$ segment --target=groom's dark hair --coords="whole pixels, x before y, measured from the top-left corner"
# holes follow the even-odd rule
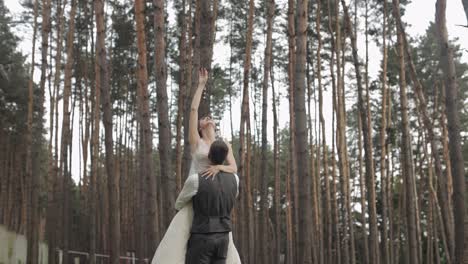
[[[211,144],[210,149],[208,155],[209,160],[215,165],[218,165],[223,164],[226,158],[229,151],[229,149],[226,143],[222,140],[216,140]]]

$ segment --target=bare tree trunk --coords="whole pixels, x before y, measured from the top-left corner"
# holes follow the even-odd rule
[[[193,96],[198,84],[198,71],[200,67],[200,1],[198,0],[194,2],[196,2],[196,7],[193,28],[192,27],[191,17],[189,17],[188,44],[188,59],[187,64],[188,68],[187,73],[187,81],[192,81],[186,94],[187,94],[184,111],[185,111],[184,116],[188,117],[190,113],[191,103]],[[189,130],[189,118],[184,118],[184,143],[183,164],[182,175],[186,177],[189,173],[191,162],[191,151],[189,142],[188,138]],[[192,4],[190,4],[189,16],[191,16],[191,8]],[[195,42],[196,43],[192,43],[192,38],[194,38]],[[191,36],[193,31],[193,37]]]
[[[337,196],[336,171],[335,146],[338,141],[340,140],[336,132],[334,131],[339,129],[338,126],[335,126],[335,115],[340,116],[337,110],[336,85],[336,81],[334,71],[334,64],[335,44],[332,30],[331,29],[331,17],[328,24],[329,26],[329,31],[332,39],[331,42],[332,47],[330,59],[330,74],[332,81],[332,107],[333,111],[332,118],[332,135],[331,160],[332,164],[331,195],[331,234],[329,240],[330,246],[328,247],[332,250],[336,250],[334,256],[332,256],[332,252],[327,252],[327,263],[334,263],[341,264],[341,253],[339,243],[335,243],[341,240],[339,227],[338,206]],[[342,188],[345,185],[341,183],[344,179],[340,177],[341,182],[340,184]],[[330,2],[328,2],[328,11],[331,12],[330,7]],[[342,228],[346,228],[345,224]],[[330,16],[330,12],[328,15]]]
[[[51,90],[51,83],[49,77],[50,112],[50,133],[48,149],[48,154],[49,160],[47,178],[47,198],[46,221],[46,238],[49,248],[48,253],[49,259],[49,263],[55,264],[55,253],[54,249],[56,245],[55,234],[56,226],[53,225],[55,206],[53,206],[56,189],[54,188],[56,180],[54,176],[54,166],[52,150],[52,142],[54,130],[53,121],[53,117],[55,102],[56,99]],[[41,90],[45,89],[45,83],[46,79],[48,62],[47,59],[49,48],[49,36],[51,29],[50,21],[51,5],[51,0],[43,0],[42,13],[42,37],[41,50],[42,54],[41,65],[41,75],[40,84]]]
[[[366,172],[366,182],[368,194],[368,203],[370,219],[370,263],[377,264],[379,263],[379,254],[378,239],[377,220],[376,203],[375,182],[374,163],[373,159],[371,127],[370,117],[364,103],[362,79],[357,49],[355,33],[352,29],[351,22],[348,10],[344,0],[341,1],[344,10],[346,29],[351,39],[353,59],[354,64],[358,90],[358,104],[362,122],[365,125],[363,131]]]
[[[83,161],[83,168],[82,172],[83,176],[83,187],[81,192],[82,198],[82,203],[86,208],[82,214],[83,218],[88,220],[88,224],[87,228],[81,231],[82,236],[89,238],[89,233],[84,231],[89,231],[90,222],[89,221],[90,217],[89,212],[89,203],[90,172],[88,172],[88,157],[91,162],[90,153],[87,151],[91,151],[90,146],[90,135],[92,127],[92,113],[89,101],[92,95],[92,90],[90,90],[90,84],[89,67],[90,63],[88,59],[90,55],[88,46],[89,38],[89,27],[93,20],[93,13],[89,14],[89,5],[85,3],[84,10],[84,15],[88,22],[83,30],[86,35],[84,39],[85,46],[85,59],[80,58],[82,71],[83,71],[84,93],[81,98],[84,102],[84,110],[81,101],[80,107],[84,112],[83,120],[79,122],[85,122],[84,129],[81,134],[82,139],[81,142],[81,146]],[[78,45],[82,45],[79,41]]]
[[[307,118],[305,108],[305,72],[307,33],[307,20],[308,0],[298,0],[296,8],[297,29],[296,34],[295,68],[294,85],[294,103],[295,123],[296,127],[295,134],[296,159],[295,162],[297,167],[298,183],[299,206],[303,212],[299,215],[298,222],[298,250],[299,254],[298,259],[300,263],[311,264],[312,260],[311,251],[309,247],[311,244],[311,229],[312,224],[311,203],[311,181],[310,172],[308,164],[307,135]]]
[[[321,128],[322,136],[322,150],[323,172],[323,178],[325,189],[325,209],[324,207],[325,213],[324,212],[325,221],[324,232],[325,234],[323,243],[326,244],[326,251],[325,255],[328,257],[324,259],[330,264],[332,252],[332,221],[331,202],[330,185],[328,165],[328,153],[327,149],[326,136],[325,121],[323,113],[323,100],[322,77],[321,70],[322,66],[321,59],[322,39],[321,34],[321,0],[317,0],[316,3],[317,3],[316,8],[317,9],[316,16],[315,30],[317,35],[318,43],[316,54],[316,72],[318,84],[319,102],[319,116]],[[301,58],[296,57],[296,61]],[[299,164],[298,167],[299,170]]]
[[[50,248],[55,248],[54,233],[55,227],[52,223],[54,216],[53,217],[54,206],[52,206],[55,191],[53,187],[55,180],[53,176],[54,170],[54,165],[52,151],[52,140],[54,131],[53,122],[54,102],[55,98],[51,90],[51,83],[49,78],[49,93],[51,102],[50,103],[50,134],[48,148],[48,157],[49,159],[47,177],[47,196],[46,219],[46,239],[49,246],[49,263],[54,264],[55,262],[55,252]],[[45,90],[45,84],[47,73],[48,60],[47,59],[49,48],[49,36],[51,28],[50,24],[51,0],[44,0],[42,7],[42,34],[41,51],[42,55],[41,62],[41,75],[40,84],[41,90]]]
[[[182,28],[179,45],[179,69],[180,67],[179,76],[179,81],[178,104],[177,110],[176,133],[176,177],[175,175],[176,183],[176,193],[179,193],[182,187],[182,147],[181,143],[182,137],[182,124],[184,111],[184,106],[186,94],[187,78],[187,67],[186,60],[188,55],[187,48],[186,38],[187,32],[187,25],[192,22],[186,19],[186,0],[182,0],[183,8],[181,16],[182,18]],[[191,1],[189,0],[189,4],[191,5]]]
[[[229,110],[230,124],[231,140],[235,139],[234,138],[233,116],[232,107],[233,88],[234,84],[232,75],[233,69],[233,48],[232,37],[233,33],[232,24],[232,11],[230,15],[229,32],[229,44],[230,48],[229,69],[229,84],[228,88],[229,100]]]
[[[402,156],[402,171],[404,179],[406,199],[406,222],[409,250],[408,248],[410,263],[419,263],[418,242],[417,244],[416,211],[415,204],[416,199],[414,190],[415,188],[415,180],[413,164],[411,158],[411,142],[408,115],[408,104],[406,88],[404,52],[404,47],[403,34],[398,27],[398,53],[400,70],[399,75],[400,92],[402,123],[401,127],[402,131],[402,142],[401,146]],[[400,9],[399,0],[393,0],[394,16],[397,20],[400,16]]]
[[[454,263],[464,263],[464,251],[468,251],[465,247],[465,232],[464,228],[465,224],[465,197],[466,187],[464,165],[464,161],[461,150],[460,124],[459,115],[458,88],[455,65],[453,55],[453,46],[449,43],[446,22],[446,0],[437,0],[436,5],[436,23],[437,33],[441,50],[441,63],[445,78],[446,100],[446,107],[448,130],[449,139],[450,143],[449,147],[454,190],[453,194],[454,212],[455,242],[454,259]],[[465,12],[467,10],[467,6],[464,1]]]
[[[315,146],[313,133],[312,116],[311,112],[312,104],[312,86],[315,86],[315,78],[312,78],[310,68],[314,68],[310,44],[313,42],[308,41],[307,46],[307,65],[306,70],[307,92],[307,113],[309,137],[309,146],[311,154],[309,159],[310,161],[311,183],[312,207],[313,223],[318,222],[314,219],[318,219],[319,215],[318,206],[319,208],[318,195],[319,185],[317,181],[317,176],[319,175],[316,170],[316,163]],[[312,234],[311,238],[313,242],[311,246],[312,246],[312,258],[315,264],[316,263],[322,260],[324,254],[319,248],[321,244],[320,242],[322,238],[319,225],[313,224],[312,229]],[[312,69],[312,75],[314,72]]]
[[[354,231],[351,210],[351,203],[349,181],[349,167],[347,150],[346,133],[346,122],[344,92],[344,88],[341,71],[341,30],[339,16],[339,6],[338,1],[335,1],[335,12],[336,20],[335,24],[336,36],[336,41],[332,34],[332,45],[333,50],[331,68],[332,79],[334,79],[334,57],[336,53],[337,69],[337,74],[338,78],[336,90],[336,95],[333,96],[337,118],[337,149],[339,158],[340,182],[342,191],[344,212],[343,217],[343,239],[339,238],[345,243],[342,250],[343,250],[344,263],[355,263],[355,254]],[[330,17],[329,22],[329,31],[332,33],[333,31]],[[336,249],[337,251],[342,247],[337,243]],[[329,10],[329,15],[331,18],[331,10]],[[339,261],[341,261],[339,256]]]
[[[76,5],[76,0],[72,0],[71,10],[69,24],[69,30],[67,36],[67,62],[65,68],[65,73],[63,99],[63,111],[62,129],[60,155],[60,172],[62,180],[63,204],[63,214],[62,218],[63,224],[63,228],[62,232],[63,236],[63,253],[64,251],[63,259],[66,263],[68,260],[68,255],[70,235],[69,233],[70,217],[70,201],[69,196],[70,176],[70,169],[68,165],[69,153],[68,149],[71,144],[71,135],[70,118],[71,110],[69,105],[69,101],[71,97],[71,89],[72,67],[74,64],[73,46],[75,22]]]
[[[255,239],[255,225],[256,221],[255,216],[256,216],[254,208],[253,195],[253,189],[252,185],[254,186],[252,179],[251,167],[252,155],[252,143],[251,124],[250,119],[247,119],[246,123],[246,134],[247,138],[246,142],[245,171],[245,175],[246,187],[245,187],[247,194],[247,223],[252,223],[248,225],[247,231],[249,239]],[[250,263],[253,263],[255,258],[255,251],[257,246],[255,242],[251,240],[252,242],[249,248],[249,253]],[[247,107],[247,113],[250,118],[250,111]]]
[[[149,217],[145,219],[143,215],[139,216],[138,239],[137,253],[140,259],[147,256],[156,250],[159,235],[158,230],[159,225],[156,213],[157,209],[157,200],[154,196],[156,195],[155,175],[153,169],[153,151],[152,142],[153,136],[151,126],[151,116],[149,102],[148,81],[146,36],[145,25],[145,1],[141,0],[135,0],[135,7],[136,25],[137,37],[138,59],[137,77],[138,76],[137,108],[140,125],[140,138],[141,142],[139,151],[142,153],[140,163],[140,178],[138,182],[143,182],[147,181],[150,183],[146,187],[151,198],[146,201],[142,201],[140,205],[140,210],[148,212]],[[148,248],[150,252],[144,252],[144,233],[148,233]],[[144,210],[141,205],[145,204],[145,202],[149,203]],[[143,188],[139,191],[144,193]]]
[[[296,188],[297,186],[297,167],[295,160],[296,153],[295,146],[295,131],[296,129],[294,111],[294,84],[295,50],[296,45],[295,32],[295,19],[294,0],[288,0],[288,43],[289,47],[288,52],[288,62],[289,106],[289,121],[290,131],[289,146],[290,156],[289,154],[290,171],[289,173],[291,181],[287,183],[290,187],[291,200],[293,213],[291,223],[293,227],[293,231],[291,234],[291,240],[293,244],[289,246],[293,250],[291,258],[294,263],[297,259],[297,253],[298,249],[296,246],[297,242],[298,228],[297,222],[298,216],[298,205]]]
[[[291,264],[295,263],[294,258],[294,251],[293,247],[294,243],[293,238],[292,215],[292,202],[291,195],[290,172],[290,163],[288,160],[287,164],[286,179],[286,202],[287,200],[286,216],[286,263]]]
[[[274,258],[274,264],[280,264],[281,252],[281,205],[280,201],[281,191],[281,182],[280,169],[279,152],[278,129],[277,99],[275,91],[274,82],[273,66],[270,70],[272,93],[273,122],[273,136],[274,146],[273,150],[274,170],[274,177],[275,181],[274,186],[274,208],[275,214],[274,219],[275,227],[274,231],[275,237],[275,244],[273,256]],[[271,65],[273,65],[273,58],[271,59]]]
[[[159,142],[160,142],[159,146],[161,183],[165,190],[164,203],[163,201],[165,221],[163,227],[167,227],[169,224],[175,212],[174,208],[175,196],[175,176],[172,172],[171,167],[171,135],[169,117],[167,91],[166,85],[167,73],[165,61],[165,45],[164,34],[165,30],[164,17],[164,0],[154,0],[155,13],[154,17],[155,33],[156,80],[157,88],[158,122]]]
[[[384,1],[383,20],[383,31],[382,35],[383,51],[383,55],[382,84],[382,110],[381,118],[382,116],[380,135],[381,154],[380,159],[381,188],[382,196],[382,260],[383,264],[390,264],[389,254],[388,237],[388,228],[387,223],[388,216],[387,209],[388,205],[387,192],[387,179],[386,156],[387,152],[386,147],[386,132],[388,128],[387,121],[387,99],[388,95],[387,82],[387,62],[388,58],[387,51],[387,43],[386,45],[387,37],[387,1]]]
[[[449,195],[451,192],[450,188],[451,184],[451,176],[449,173],[445,178],[442,171],[442,164],[440,159],[438,147],[435,138],[435,134],[427,109],[426,100],[423,92],[423,88],[417,76],[416,68],[414,64],[410,50],[410,46],[407,42],[406,34],[400,17],[396,19],[398,29],[402,32],[402,39],[405,49],[405,53],[408,58],[408,62],[410,71],[410,75],[414,85],[412,85],[417,96],[416,101],[423,118],[423,124],[427,132],[427,138],[431,146],[431,152],[434,158],[435,164],[435,172],[441,185],[441,189],[438,193],[438,197],[442,202],[441,206],[443,212],[444,222],[444,228],[449,244],[450,254],[453,260],[454,248],[454,228],[453,219],[452,202]]]
[[[347,232],[349,233],[348,236],[350,251],[350,264],[356,264],[356,251],[354,231],[354,224],[353,215],[351,207],[352,198],[351,195],[352,191],[350,184],[352,182],[350,178],[350,169],[348,151],[347,143],[346,126],[347,122],[346,109],[344,77],[345,64],[344,63],[344,57],[343,59],[343,73],[341,74],[340,89],[340,96],[341,100],[338,105],[341,106],[340,121],[341,123],[340,128],[341,144],[340,148],[342,149],[343,163],[343,171],[345,176],[345,188],[346,190],[344,194],[345,202],[344,200],[345,212],[346,210],[345,227],[347,223],[349,229]],[[343,57],[345,54],[343,51]]]
[[[54,117],[55,125],[55,151],[55,161],[53,173],[53,187],[54,193],[51,198],[52,198],[51,202],[54,206],[54,208],[51,212],[50,220],[51,229],[51,233],[52,240],[49,248],[59,246],[63,247],[63,243],[61,242],[60,235],[65,228],[60,220],[63,217],[61,211],[64,203],[62,203],[63,197],[63,190],[61,190],[61,180],[59,166],[59,157],[58,128],[59,118],[58,111],[59,99],[60,79],[62,68],[62,62],[63,34],[63,30],[65,21],[64,16],[64,10],[67,4],[67,0],[62,2],[57,0],[56,15],[58,16],[57,29],[55,60],[55,71],[53,83],[55,94],[54,106],[55,118]],[[50,256],[55,256],[56,252],[50,251],[52,255]],[[56,260],[54,257],[52,261]]]
[[[250,143],[250,131],[249,98],[249,82],[251,62],[252,41],[254,12],[254,1],[250,0],[249,4],[248,27],[246,37],[247,35],[245,58],[243,74],[244,74],[243,83],[243,96],[241,108],[241,116],[239,142],[239,167],[240,176],[244,177],[243,186],[240,187],[245,190],[242,196],[245,196],[244,201],[245,202],[244,209],[244,213],[245,221],[250,224],[246,224],[246,228],[243,228],[244,234],[244,239],[248,240],[243,242],[244,247],[242,251],[245,257],[247,263],[253,263],[254,255],[254,234],[253,229],[254,223],[253,219],[252,200],[250,186],[249,164],[250,160],[249,156],[250,150],[249,141]]]
[[[27,187],[30,191],[30,193],[27,200],[25,201],[28,207],[26,216],[27,220],[27,230],[26,234],[27,238],[27,247],[26,264],[33,264],[38,263],[39,218],[38,197],[39,193],[38,186],[40,176],[37,170],[33,172],[33,167],[35,156],[33,156],[33,148],[36,147],[33,143],[33,118],[34,90],[33,92],[34,85],[35,55],[37,30],[38,26],[37,20],[38,14],[38,0],[34,0],[34,16],[33,29],[32,52],[31,67],[28,85],[28,106],[27,123],[26,144],[27,148],[26,153],[26,181]],[[41,132],[37,134],[41,137]]]
[[[96,60],[98,65],[99,79],[101,85],[102,99],[101,103],[103,111],[103,121],[105,132],[105,144],[106,154],[105,158],[106,162],[107,181],[109,208],[109,227],[108,225],[109,237],[110,263],[114,264],[119,263],[120,249],[120,210],[119,187],[119,176],[118,171],[114,171],[113,137],[112,122],[112,105],[110,96],[109,77],[107,58],[105,43],[104,5],[104,0],[97,0],[93,3],[95,4],[97,39],[96,53],[97,57]]]
[[[267,34],[266,44],[264,54],[264,72],[263,76],[262,103],[262,117],[261,162],[260,177],[262,177],[260,190],[261,196],[261,202],[259,230],[260,235],[262,236],[260,240],[260,249],[261,263],[269,263],[274,262],[268,258],[269,254],[268,247],[270,240],[268,236],[269,203],[268,194],[268,183],[269,175],[267,172],[267,162],[268,164],[267,155],[267,121],[268,99],[268,89],[272,57],[272,36],[273,18],[275,11],[275,4],[274,0],[269,0],[267,3],[267,10],[266,14],[267,28],[266,30]]]
[[[447,181],[447,187],[448,197],[452,197],[453,193],[453,178],[451,172],[451,166],[449,153],[448,140],[448,133],[446,113],[446,108],[444,103],[442,103],[440,113],[440,123],[442,127],[442,139],[443,153],[443,157],[445,164],[445,173]],[[445,103],[445,85],[442,85],[442,88],[440,88],[442,97],[440,100]],[[448,199],[452,208],[450,216],[452,217],[452,224],[453,222],[453,208],[452,204],[451,199]],[[435,87],[435,89],[439,90],[439,87]]]
[[[99,150],[100,116],[100,106],[101,80],[99,66],[97,59],[95,62],[95,80],[94,95],[90,98],[94,98],[93,105],[93,122],[91,148],[91,172],[89,194],[89,217],[90,225],[89,229],[90,251],[89,258],[90,264],[96,263],[96,250],[97,244],[96,240],[97,228],[97,183],[99,156],[100,151]],[[98,48],[96,45],[96,49]]]
[[[197,2],[200,2],[200,32],[199,38],[200,43],[199,47],[200,57],[200,67],[206,68],[211,73],[211,64],[213,51],[214,29],[214,16],[213,12],[210,7],[213,0],[197,0]],[[211,100],[210,100],[212,85],[212,78],[209,78],[199,107],[199,115],[203,116],[209,113],[210,109]]]

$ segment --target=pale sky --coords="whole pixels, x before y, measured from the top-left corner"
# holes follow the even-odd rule
[[[412,36],[418,36],[424,34],[430,22],[434,21],[436,0],[414,0],[407,6],[407,10],[402,20],[409,24],[406,30]],[[468,28],[466,28],[456,25],[468,25],[463,9],[461,0],[449,0],[447,3],[447,25],[449,34],[449,38],[459,38],[459,43],[463,48],[468,49]],[[30,60],[31,51],[32,29],[22,26],[18,26],[12,31],[17,33],[22,39],[20,47],[23,54],[28,54]],[[379,70],[379,63],[381,59],[380,51],[376,47],[371,45],[370,50],[370,76],[376,76]],[[324,104],[330,111],[325,111],[326,115],[327,142],[331,141],[331,93],[324,93]],[[216,45],[214,53],[214,61],[224,66],[230,50],[227,47],[220,45]],[[19,18],[22,8],[18,0],[5,0],[5,4],[12,14],[13,18]],[[288,106],[286,98],[280,104],[279,118],[281,127],[289,121]],[[81,155],[79,150],[78,129],[75,128],[73,138],[73,152],[72,156],[77,165]],[[227,137],[230,135],[230,127],[229,114],[227,113],[219,125],[221,133]],[[237,131],[240,121],[240,99],[237,99],[233,104],[234,112],[233,123]],[[80,168],[76,165],[72,169],[73,178],[78,182]],[[270,109],[268,118],[270,127],[273,119],[272,112]],[[34,77],[37,83],[39,80],[39,69],[37,69]],[[468,50],[463,55],[463,61],[468,62]],[[364,57],[364,48],[359,51],[361,57]],[[272,139],[272,133],[270,128],[268,132],[268,137]],[[363,44],[363,38],[358,35],[358,39]],[[276,84],[278,90],[285,89]],[[259,49],[259,52],[263,53],[263,49]],[[78,127],[76,118],[75,126]],[[45,125],[48,126],[48,120]],[[270,97],[269,102],[271,104],[271,99]],[[47,114],[47,120],[49,115]]]

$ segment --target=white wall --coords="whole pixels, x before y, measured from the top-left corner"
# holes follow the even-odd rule
[[[26,259],[27,245],[26,237],[7,230],[6,226],[0,225],[0,264],[22,264],[26,263]],[[40,243],[39,248],[39,264],[47,264],[48,250],[48,246],[44,243]]]

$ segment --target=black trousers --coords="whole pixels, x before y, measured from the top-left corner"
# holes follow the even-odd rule
[[[185,264],[225,264],[228,249],[229,239],[229,233],[213,233],[205,234],[193,233],[190,237],[187,247],[185,262]]]

